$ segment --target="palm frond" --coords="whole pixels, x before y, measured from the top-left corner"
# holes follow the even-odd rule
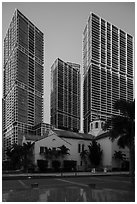
[[[129,147],[130,137],[130,135],[122,135],[118,138],[118,142],[117,143],[119,147],[124,148],[125,148],[125,146]]]
[[[119,100],[115,102],[114,106],[116,110],[120,110],[120,115],[114,116],[113,116],[106,121],[103,128],[104,130],[108,130],[110,134],[110,138],[113,142],[117,137],[118,139],[118,145],[121,147],[129,146],[129,142],[131,141],[131,137],[134,137],[135,129],[135,101],[131,102],[130,102],[123,100]]]
[[[135,118],[135,101],[131,102],[125,100],[119,99],[121,100],[117,100],[114,105],[114,107],[116,110],[120,110],[120,113],[125,117],[127,117],[133,119]]]

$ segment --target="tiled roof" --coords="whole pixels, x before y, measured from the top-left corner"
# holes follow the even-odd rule
[[[74,132],[70,131],[68,131],[57,129],[59,130],[53,130],[53,132],[54,132],[60,137],[69,138],[76,139],[91,140],[93,139],[93,136],[89,134],[79,133]]]
[[[109,133],[110,132],[106,132],[102,134],[95,137],[96,140],[108,137],[110,136]]]
[[[48,137],[48,133],[50,132],[47,132],[47,134],[46,132],[44,136],[32,135],[27,135],[29,134],[25,135],[24,135],[26,140],[29,141],[29,140],[32,141],[37,141],[42,139]]]
[[[89,134],[79,133],[78,133],[70,131],[63,130],[59,129],[53,129],[55,130],[51,130],[59,137],[66,138],[76,139],[87,140],[91,140],[95,137]],[[26,140],[30,141],[28,140],[33,141],[37,141],[45,138],[49,136],[49,132],[47,132],[44,136],[32,135],[24,135],[26,139]]]

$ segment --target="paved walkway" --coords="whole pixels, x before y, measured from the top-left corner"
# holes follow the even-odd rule
[[[112,176],[117,175],[129,175],[129,172],[105,172],[107,173],[103,172],[94,172],[96,173],[88,172],[65,172],[61,173],[29,173],[13,174],[3,174],[2,176],[3,180],[5,178],[9,179],[7,178],[11,179],[9,178],[24,177],[67,177],[72,176],[70,177],[75,176],[73,177],[78,176],[107,176],[114,175]]]

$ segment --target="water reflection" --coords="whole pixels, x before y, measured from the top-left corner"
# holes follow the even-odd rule
[[[134,202],[134,194],[130,192],[124,191],[113,190],[105,189],[92,189],[87,187],[82,188],[73,186],[72,187],[60,188],[38,189],[30,189],[22,191],[9,191],[9,193],[3,194],[3,201],[8,202],[66,202],[93,202],[130,202]]]

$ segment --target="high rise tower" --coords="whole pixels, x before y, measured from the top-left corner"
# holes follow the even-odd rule
[[[80,65],[78,64],[68,62],[66,63],[59,59],[56,59],[54,63],[51,68],[51,124],[55,126],[57,128],[76,131],[80,130]]]
[[[99,115],[102,119],[106,119],[113,114],[120,114],[114,110],[114,102],[118,99],[125,99],[129,101],[133,101],[133,90],[134,86],[133,67],[133,37],[122,30],[111,24],[103,19],[92,13],[91,13],[83,33],[83,79],[84,77],[83,92],[84,101],[83,103],[84,109],[83,113],[84,121],[84,132],[89,132],[89,123]]]
[[[22,138],[23,133],[25,133],[35,125],[43,121],[43,43],[43,33],[24,16],[19,10],[15,10],[15,11],[4,40],[4,56],[3,79],[3,147],[5,151],[9,147],[14,143],[21,144]]]

